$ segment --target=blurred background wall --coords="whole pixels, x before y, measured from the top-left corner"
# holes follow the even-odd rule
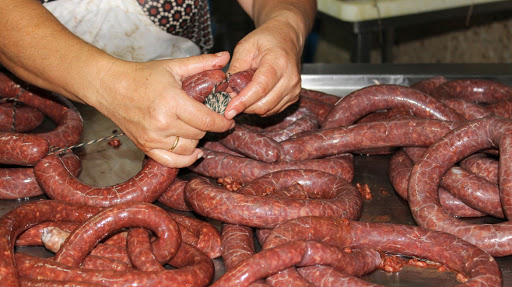
[[[467,16],[444,20],[433,23],[419,24],[396,29],[392,51],[393,63],[512,63],[512,11],[505,11],[481,15],[472,15],[469,11]],[[351,27],[335,19],[320,13],[315,24],[314,32],[311,36],[304,57],[304,62],[325,63],[349,63],[352,43]],[[216,42],[215,50],[227,50],[232,51],[237,42],[247,33],[253,29],[252,22],[235,0],[224,0],[222,1],[212,1],[213,20],[215,24]],[[371,58],[371,63],[380,63],[380,46],[379,35],[375,35],[372,47]]]

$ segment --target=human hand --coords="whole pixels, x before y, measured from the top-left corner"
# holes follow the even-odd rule
[[[226,110],[226,118],[231,119],[241,112],[258,114],[264,116],[272,115],[280,112],[298,100],[301,87],[300,68],[300,59],[304,42],[292,23],[281,19],[274,19],[267,22],[243,38],[235,48],[228,73],[233,74],[240,71],[256,69],[251,82],[235,97],[231,101]]]
[[[212,111],[202,104],[188,96],[182,89],[182,81],[187,77],[206,70],[223,68],[229,60],[229,54],[224,52],[213,55],[204,55],[180,59],[151,61],[143,63],[127,62],[119,60],[113,63],[110,69],[100,78],[96,87],[92,92],[93,96],[89,96],[83,100],[111,119],[142,151],[159,163],[171,167],[185,167],[190,165],[202,156],[202,151],[196,148],[198,142],[208,131],[217,132],[223,132],[231,128],[234,124],[233,120],[229,120]]]

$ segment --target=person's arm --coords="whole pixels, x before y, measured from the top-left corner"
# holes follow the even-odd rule
[[[256,29],[243,38],[236,46],[228,72],[233,73],[244,70],[251,69],[256,69],[253,79],[243,91],[231,101],[226,111],[226,117],[231,118],[242,112],[259,114],[265,116],[271,115],[279,112],[291,104],[297,101],[301,86],[300,75],[300,61],[306,39],[312,27],[316,13],[316,1],[312,0],[238,0],[241,6],[254,21]]]
[[[229,54],[224,52],[213,55],[204,55],[182,59],[154,61],[143,63],[129,62],[115,58],[85,42],[70,32],[48,11],[36,0],[0,0],[0,63],[6,68],[20,78],[39,87],[55,92],[73,100],[82,102],[92,106],[111,119],[146,154],[162,164],[172,167],[183,167],[192,164],[202,153],[195,147],[206,131],[223,132],[230,128],[233,122],[210,110],[202,104],[189,97],[181,88],[181,81],[188,76],[210,69],[222,67],[229,61]],[[170,152],[176,140],[176,136],[180,137],[178,145]]]
[[[84,101],[78,94],[87,84],[88,77],[104,73],[114,63],[115,59],[81,40],[64,27],[54,16],[37,1],[29,0],[12,1],[6,0],[0,0],[0,19],[3,29],[0,29],[0,60],[3,66],[24,80],[42,88],[54,91],[76,101]],[[94,58],[94,63],[89,62]]]

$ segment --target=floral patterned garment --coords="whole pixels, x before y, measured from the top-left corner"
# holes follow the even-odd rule
[[[180,36],[189,39],[198,45],[204,54],[213,46],[213,39],[208,1],[206,0],[136,0],[146,15],[161,29],[173,35]],[[39,0],[44,4],[55,0]]]

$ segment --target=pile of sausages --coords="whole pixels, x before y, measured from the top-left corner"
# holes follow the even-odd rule
[[[25,88],[4,74],[0,74],[0,99],[4,101],[0,106],[0,165],[0,184],[1,188],[0,199],[11,199],[31,197],[43,194],[42,190],[35,180],[33,166],[48,154],[54,148],[73,146],[80,141],[83,129],[83,122],[80,115],[69,101],[62,100],[58,102],[48,93],[43,91],[35,92]],[[78,176],[81,171],[81,164],[79,158],[70,152],[61,157],[65,165],[73,175]],[[40,126],[46,116],[55,126],[54,130],[44,131],[34,130]]]
[[[299,101],[277,115],[265,118],[245,114],[237,116],[235,129],[222,134],[209,134],[200,144],[205,153],[203,159],[186,169],[171,169],[146,158],[140,173],[127,181],[110,187],[93,187],[78,181],[80,161],[72,153],[52,154],[51,148],[75,145],[82,130],[80,117],[72,108],[39,100],[45,98],[21,88],[5,75],[0,75],[1,97],[16,98],[16,106],[6,104],[6,131],[0,132],[1,162],[10,171],[12,165],[24,165],[39,193],[23,194],[22,189],[2,185],[5,199],[45,194],[49,199],[24,204],[0,217],[0,276],[7,286],[131,286],[292,286],[376,286],[359,278],[377,269],[400,271],[392,259],[394,255],[413,257],[414,261],[455,271],[462,286],[502,286],[502,272],[493,257],[510,255],[512,244],[507,242],[512,203],[509,151],[512,129],[511,113],[512,87],[486,80],[448,80],[442,77],[425,80],[411,86],[375,85],[357,90],[342,98],[316,91],[303,89]],[[364,202],[361,192],[352,182],[354,174],[353,154],[390,154],[389,178],[398,193],[408,201],[417,226],[358,222]],[[219,93],[235,95],[252,79],[253,70],[227,75],[220,70],[212,70],[184,79],[183,88],[193,98],[222,113],[224,103],[215,102]],[[14,246],[42,245],[56,254],[50,258],[40,258],[14,251]],[[458,217],[491,216],[504,219],[502,224],[473,225]],[[58,124],[54,131],[46,133],[26,133],[46,116]],[[226,271],[216,276],[212,258],[221,257]],[[214,226],[215,222],[222,224],[220,231]],[[6,183],[16,177],[5,176]],[[179,215],[182,210],[193,216]],[[20,127],[30,121],[31,127]]]

